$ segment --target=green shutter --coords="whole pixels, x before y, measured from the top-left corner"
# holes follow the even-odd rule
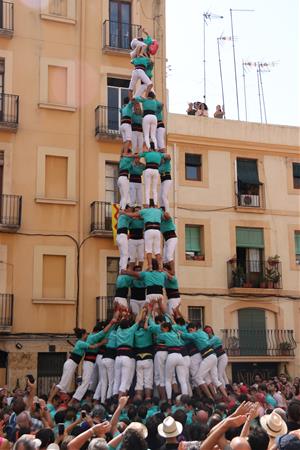
[[[187,252],[201,252],[200,243],[200,228],[195,226],[186,226],[185,229],[185,248]]]
[[[264,248],[264,245],[263,230],[259,228],[247,228],[237,227],[236,232],[236,246],[238,247],[251,248]]]
[[[295,254],[298,255],[300,254],[300,232],[295,232]]]
[[[237,173],[238,181],[247,184],[252,184],[257,185],[259,184],[259,180],[257,166],[257,160],[251,159],[244,159],[238,158],[237,161]]]

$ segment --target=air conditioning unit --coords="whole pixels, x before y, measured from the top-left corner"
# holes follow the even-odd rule
[[[258,207],[260,206],[259,201],[259,195],[254,195],[242,194],[244,195],[240,195],[240,206],[251,207]]]

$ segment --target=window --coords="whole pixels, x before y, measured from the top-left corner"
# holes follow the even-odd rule
[[[129,49],[132,38],[131,33],[131,3],[127,1],[119,0],[110,0],[109,5],[109,46],[114,48]]]
[[[108,112],[107,116],[108,124],[108,130],[119,130],[120,124],[120,109],[123,103],[124,103],[124,99],[128,94],[129,80],[123,79],[118,79],[109,77],[107,80],[107,99]]]
[[[236,227],[236,243],[237,265],[237,275],[234,280],[235,287],[259,287],[260,282],[264,281],[264,266],[263,262],[264,252],[264,233],[262,228],[256,228]]]
[[[63,368],[64,363],[66,359],[66,353],[62,352],[51,352],[47,353],[38,353],[37,370],[37,392],[39,396],[44,394],[48,395],[49,391],[53,384],[57,384],[60,379]]]
[[[295,231],[294,234],[295,244],[295,248],[296,264],[299,265],[300,265],[300,231]]]
[[[45,197],[55,199],[67,199],[67,184],[68,162],[68,158],[58,156],[46,155],[45,183]]]
[[[41,8],[41,18],[44,19],[51,20],[73,24],[75,23],[76,15],[76,0],[43,0]]]
[[[63,16],[67,17],[68,11],[68,0],[49,0],[49,14],[57,15],[59,16]]]
[[[191,225],[185,225],[185,254],[187,260],[205,260],[204,251],[204,240],[203,238],[204,230],[203,226]]]
[[[119,203],[120,196],[119,191],[117,184],[118,176],[118,163],[108,162],[106,162],[105,167],[105,201],[109,203]]]
[[[257,160],[251,159],[237,158],[237,186],[238,206],[249,207],[261,207],[260,203],[259,188],[260,184],[259,180],[257,164]]]
[[[188,321],[196,324],[201,327],[205,326],[204,325],[204,307],[202,307],[188,306]]]
[[[115,294],[115,285],[116,281],[119,271],[119,258],[112,257],[108,257],[107,260],[107,296],[114,296]]]
[[[185,156],[185,177],[188,181],[189,180],[201,181],[202,176],[201,172],[202,160],[202,156],[198,154],[192,154],[186,153]]]
[[[0,151],[0,196],[3,192],[3,187],[4,169],[4,151]]]
[[[65,298],[65,287],[66,265],[66,255],[48,255],[44,254],[43,257],[43,287],[42,294],[43,298]]]
[[[63,105],[67,104],[67,67],[63,67],[48,65],[48,103],[59,104]]]
[[[294,162],[293,164],[292,162],[293,174],[293,185],[294,189],[300,189],[300,163],[298,163]]]

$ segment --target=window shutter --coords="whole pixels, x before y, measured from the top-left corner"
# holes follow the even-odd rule
[[[296,255],[299,255],[300,253],[300,232],[295,232],[295,251]]]
[[[238,158],[237,161],[237,173],[238,181],[245,184],[250,184],[259,185],[259,180],[257,166],[257,160],[251,159],[244,159]]]
[[[264,248],[264,243],[263,230],[258,228],[247,228],[237,227],[236,232],[236,246],[238,247],[251,248]]]
[[[185,229],[185,242],[186,246],[185,247],[187,252],[201,252],[200,243],[200,228],[198,227],[186,226]]]

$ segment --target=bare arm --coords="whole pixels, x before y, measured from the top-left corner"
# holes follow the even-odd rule
[[[111,433],[114,434],[117,430],[117,424],[119,420],[120,415],[122,411],[125,407],[129,398],[129,396],[121,396],[119,400],[118,406],[115,411],[112,417],[110,422],[111,428]]]
[[[127,275],[131,276],[135,278],[140,278],[139,273],[140,272],[136,272],[131,270],[125,269],[127,270],[123,269],[121,271],[122,276],[123,275]]]
[[[104,437],[106,433],[108,433],[109,432],[111,428],[110,423],[106,421],[106,422],[101,423],[94,426],[82,433],[76,437],[70,442],[69,443],[67,447],[68,450],[80,450],[81,447],[85,444],[87,440],[92,438],[94,434],[94,433],[99,437]]]
[[[120,210],[119,215],[127,215],[129,217],[136,219],[140,219],[141,217],[138,212],[131,212],[121,211]]]
[[[224,420],[214,427],[211,431],[207,438],[202,442],[201,446],[201,450],[211,450],[217,444],[219,440],[225,433],[229,428],[234,427],[234,428],[238,427],[243,423],[245,422],[246,418],[246,416],[242,415],[244,416],[230,417]]]

